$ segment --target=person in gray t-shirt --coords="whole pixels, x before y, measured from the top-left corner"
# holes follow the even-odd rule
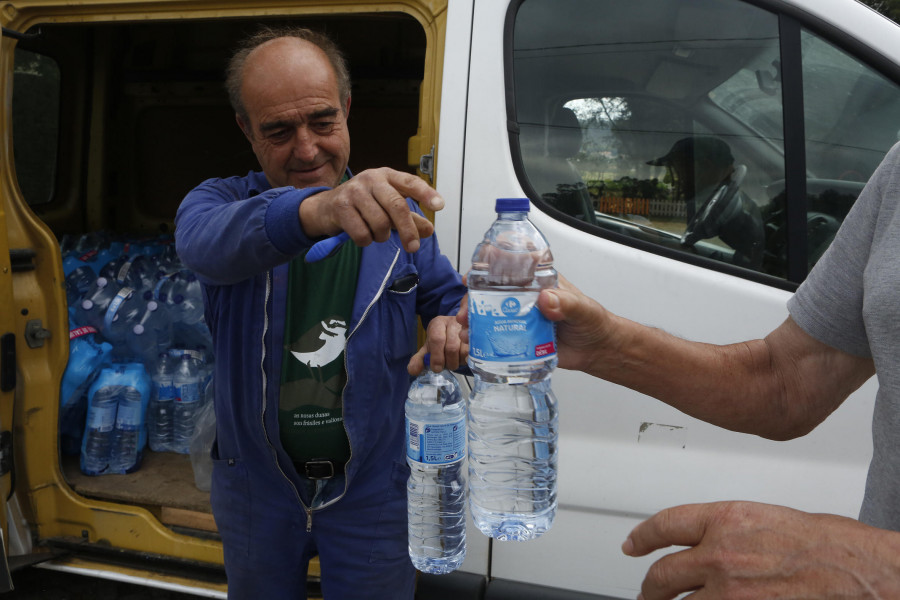
[[[779,440],[800,437],[816,427],[874,373],[879,384],[874,420],[874,450],[860,520],[824,514],[810,514],[784,507],[750,502],[727,502],[679,506],[664,510],[635,527],[622,546],[625,555],[640,556],[671,545],[689,547],[659,559],[648,572],[642,587],[642,600],[668,599],[699,589],[697,597],[796,598],[900,598],[900,232],[900,144],[889,153],[852,208],[831,246],[788,303],[790,317],[763,339],[722,346],[687,341],[614,315],[561,278],[562,288],[542,291],[538,307],[557,324],[559,367],[579,370],[652,396],[692,416],[725,428]],[[456,318],[466,325],[465,308]]]

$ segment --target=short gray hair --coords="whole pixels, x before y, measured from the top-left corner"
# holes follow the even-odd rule
[[[279,38],[297,38],[311,43],[323,51],[331,64],[337,80],[340,103],[344,109],[350,96],[351,86],[349,71],[345,58],[336,43],[324,33],[305,28],[294,26],[271,27],[266,26],[242,40],[227,65],[225,85],[231,105],[237,115],[245,122],[250,122],[241,95],[241,91],[244,65],[249,55],[257,48],[263,44]]]

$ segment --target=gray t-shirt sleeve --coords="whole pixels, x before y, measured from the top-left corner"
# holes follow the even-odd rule
[[[884,187],[892,181],[900,160],[900,149],[895,145],[876,171],[854,204],[831,245],[787,304],[790,315],[805,332],[825,344],[856,356],[871,357],[870,343],[865,328],[863,307],[865,270],[870,257]]]

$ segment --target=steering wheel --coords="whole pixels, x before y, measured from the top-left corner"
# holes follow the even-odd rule
[[[733,212],[740,208],[735,203],[736,194],[747,172],[746,165],[737,165],[731,175],[729,181],[718,188],[692,217],[680,239],[681,246],[691,247],[699,240],[715,236],[719,225],[722,220],[728,220]]]

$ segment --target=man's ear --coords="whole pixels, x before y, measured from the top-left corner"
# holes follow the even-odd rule
[[[237,124],[248,140],[252,143],[253,139],[252,132],[249,124],[244,122],[244,121],[239,114],[235,113],[235,117]]]
[[[349,113],[351,102],[351,98],[352,97],[348,96],[346,101],[346,105],[344,108],[344,113],[346,119],[349,115]]]

